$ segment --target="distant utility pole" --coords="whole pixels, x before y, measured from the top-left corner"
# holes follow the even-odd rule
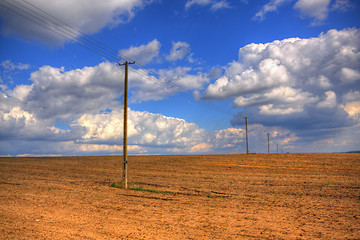
[[[247,117],[245,117],[246,131],[246,153],[249,154],[248,143],[248,134],[247,121]]]
[[[268,154],[270,154],[270,150],[269,139],[269,135],[271,134],[267,133],[268,143]]]
[[[276,144],[277,148],[277,153],[279,153],[278,150],[278,144]]]
[[[134,64],[135,62],[136,61],[129,63],[128,61],[124,61],[126,62],[122,64],[119,63],[119,66],[124,66],[125,64],[125,72],[124,91],[124,114],[123,133],[123,176],[122,187],[126,189],[127,189],[127,110],[128,90],[128,65],[130,64]]]

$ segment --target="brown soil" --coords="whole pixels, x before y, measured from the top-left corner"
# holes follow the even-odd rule
[[[154,192],[121,189],[110,187],[110,183],[122,180],[122,157],[103,157],[24,158],[0,158],[0,239],[7,239],[360,239],[360,154],[255,154],[249,155],[160,156],[130,156],[128,167],[129,187],[135,186],[158,191]]]

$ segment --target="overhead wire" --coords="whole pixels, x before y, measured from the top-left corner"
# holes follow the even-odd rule
[[[96,40],[78,30],[61,20],[44,11],[32,4],[25,0],[23,1],[39,11],[43,13],[41,14],[26,6],[16,1],[11,1],[13,2],[20,6],[20,7],[5,1],[8,4],[14,8],[7,6],[1,5],[5,8],[52,32],[68,40],[84,47],[98,54],[99,55],[112,60],[118,62],[122,59],[129,61],[132,60],[128,57],[118,57],[115,50]],[[156,77],[157,73],[151,70],[145,70],[141,68],[145,68],[139,64],[136,65],[140,68],[139,69],[133,68],[138,74],[157,83],[168,90],[170,90],[175,93],[180,93],[186,91],[186,89],[183,89],[174,84],[170,83],[164,79],[158,78]],[[43,23],[43,20],[47,20],[44,22],[49,22],[55,25],[55,26],[48,24],[48,25]],[[59,22],[73,30],[71,31],[59,24]],[[52,18],[51,20],[42,14],[45,14]],[[54,18],[57,22],[53,21]],[[16,10],[12,9],[15,8]]]
[[[136,63],[135,60],[127,56],[121,56],[117,51],[86,34],[75,28],[58,18],[50,14],[39,8],[33,4],[25,0],[23,0],[23,1],[39,11],[43,13],[53,19],[66,26],[72,30],[71,32],[77,37],[84,40],[84,41],[88,42],[95,47],[100,49],[107,53],[112,58],[118,61],[120,61],[121,60],[111,55],[120,56],[120,58],[130,62],[135,62],[135,65],[140,68],[138,69],[134,69],[139,72],[138,73],[144,77],[149,77],[148,74],[149,73],[152,75],[157,75],[157,73],[151,70],[143,70],[145,67],[140,64]],[[159,80],[155,77],[154,81],[168,89],[169,87],[177,89],[176,90],[176,92],[182,92],[186,90],[181,88],[173,84],[163,81]],[[59,24],[55,22],[48,18],[44,17],[47,20],[59,26],[61,26]],[[28,10],[32,11],[34,11],[28,8],[27,8]]]
[[[11,6],[17,10],[15,10],[3,5],[2,6],[7,9],[52,32],[68,40],[84,47],[104,57],[112,60],[118,62],[122,59],[128,61],[132,61],[134,60],[126,56],[121,57],[119,53],[118,55],[115,50],[96,40],[92,38],[86,34],[76,29],[70,25],[48,13],[34,5],[25,0],[22,1],[28,4],[42,13],[42,14],[14,0],[12,2],[16,3],[18,6],[10,3],[5,0],[5,2]],[[157,73],[151,70],[144,70],[142,65],[136,64],[139,69],[132,68],[140,75],[151,80],[156,82],[161,85],[167,89],[172,88],[174,92],[180,93],[187,90],[169,82],[156,77]],[[49,22],[55,25],[55,26],[44,24],[42,20],[47,20],[44,22]],[[59,24],[60,23],[64,25],[71,29],[71,30],[68,29]],[[53,19],[50,19],[44,15],[45,14]],[[149,76],[149,73],[154,76]],[[22,7],[23,9],[19,8]],[[57,22],[53,21],[56,20]]]
[[[44,16],[24,5],[16,1],[12,1],[21,7],[19,7],[5,1],[8,5],[12,6],[13,8],[3,5],[1,6],[17,14],[42,27],[68,40],[88,49],[89,50],[94,52],[101,56],[112,60],[116,62],[123,60],[132,61],[129,57],[118,57],[115,50],[108,47],[104,44],[77,30],[68,24],[59,19],[44,11],[32,4],[24,0],[22,0],[38,10],[70,28],[72,31],[62,26],[58,23]],[[156,73],[150,70],[146,70],[141,69],[141,65],[137,64],[140,69],[133,68],[138,74],[144,77],[156,82],[167,89],[175,88],[175,92],[181,92],[185,90],[176,87],[178,86],[169,83],[165,81],[162,81],[154,76],[149,76],[148,73],[151,73],[152,75],[156,75]],[[55,26],[44,24],[42,20],[46,20],[51,23],[55,25]],[[36,14],[37,16],[33,15]]]
[[[107,59],[117,62],[124,61],[134,61],[134,60],[117,52],[117,51],[97,40],[91,37],[56,17],[33,4],[25,0],[21,0],[26,4],[23,4],[14,0],[10,1],[17,5],[11,4],[8,0],[4,0],[0,2],[0,6],[9,10],[48,30],[59,36],[79,45]],[[158,72],[148,69],[145,70],[145,67],[140,64],[135,62],[134,65],[138,68],[131,68],[138,74],[143,77],[160,85],[170,92],[167,94],[176,93],[181,93],[193,97],[193,94],[189,93],[189,89],[184,88],[161,77]],[[218,111],[226,112],[228,114],[232,114],[219,107],[216,107]],[[215,108],[214,104],[210,108]],[[4,5],[5,3],[9,5]]]
[[[24,2],[41,12],[53,19],[64,25],[73,31],[71,31],[71,32],[81,39],[86,40],[84,41],[88,42],[96,47],[97,47],[103,50],[109,54],[113,54],[116,56],[118,55],[116,50],[113,49],[107,46],[101,42],[97,40],[86,34],[78,29],[76,29],[70,25],[58,18],[54,16],[39,8],[33,4],[25,0],[21,0]],[[54,22],[53,21],[45,17],[48,20],[52,22]],[[29,9],[29,10],[33,11],[30,9]]]
[[[15,1],[11,1],[13,2],[20,6],[17,6],[5,0],[0,2],[0,5],[5,8],[17,14],[38,25],[52,32],[57,35],[88,49],[89,50],[94,52],[106,58],[109,58],[113,60],[118,60],[118,59],[111,55],[107,54],[103,51],[100,49],[94,48],[93,46],[86,42],[82,41],[78,41],[75,36],[68,32],[68,30],[55,23],[51,21],[49,21],[56,25],[44,24],[43,21],[49,19],[42,17],[44,16],[37,16],[26,10],[22,8],[24,8],[28,9],[27,7]],[[9,5],[7,6],[3,5],[3,3],[7,3]],[[36,14],[36,12],[35,12],[30,9],[29,10]],[[11,7],[8,6],[10,5]]]

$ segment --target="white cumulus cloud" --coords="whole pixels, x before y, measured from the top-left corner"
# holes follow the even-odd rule
[[[295,9],[299,10],[302,15],[308,17],[313,18],[313,24],[316,24],[315,25],[320,23],[327,18],[329,10],[329,8],[330,0],[298,0],[294,7]]]
[[[189,44],[185,42],[177,41],[179,42],[172,42],[172,48],[170,51],[169,55],[165,56],[168,61],[175,61],[183,59],[191,53],[191,49]]]
[[[360,30],[352,28],[340,31],[334,30],[330,30],[316,38],[304,39],[294,38],[274,41],[270,43],[262,44],[249,44],[239,49],[239,60],[229,64],[224,75],[208,86],[202,97],[208,99],[220,99],[240,96],[244,97],[248,94],[264,93],[268,94],[275,89],[281,87],[301,88],[306,89],[311,92],[312,88],[306,87],[306,85],[316,86],[319,91],[322,89],[328,89],[341,83],[345,89],[351,89],[359,78],[359,71],[354,69],[360,69],[360,56],[359,52],[360,48]]]
[[[315,102],[319,99],[308,92],[303,92],[300,90],[289,87],[278,87],[280,88],[275,88],[269,92],[262,94],[253,94],[248,97],[238,96],[234,101],[235,106],[240,107],[258,106],[262,106],[260,113],[271,113],[271,109],[273,110],[273,114],[288,114],[296,112],[302,112],[305,105],[310,104]],[[278,111],[274,111],[274,106],[277,106]],[[281,112],[279,109],[282,109]]]
[[[207,133],[204,129],[200,129],[195,123],[188,123],[182,119],[164,116],[165,115],[130,110],[128,116],[129,116],[128,123],[128,144],[139,146],[151,149],[154,148],[162,148],[166,151],[175,148],[180,149],[184,152],[188,151],[205,139]],[[96,114],[86,114],[79,118],[78,123],[80,126],[88,128],[87,134],[83,137],[82,141],[86,143],[105,144],[103,143],[111,144],[122,143],[123,117],[123,111],[114,111],[110,113]]]
[[[210,84],[206,90],[204,94],[204,98],[226,98],[243,94],[254,93],[269,89],[283,85],[288,84],[292,81],[289,75],[287,68],[282,65],[279,60],[275,59],[268,58],[263,60],[254,68],[251,67],[247,69],[243,70],[241,68],[234,70],[233,66],[239,63],[231,63],[225,75],[217,80],[214,84]]]
[[[67,120],[72,119],[87,113],[97,113],[106,109],[116,107],[119,103],[116,99],[121,98],[123,94],[124,74],[124,69],[116,64],[107,62],[103,62],[95,66],[76,69],[67,71],[63,68],[57,68],[49,66],[44,66],[32,73],[30,79],[33,83],[30,85],[18,85],[12,90],[6,90],[11,98],[5,101],[21,101],[23,109],[36,115],[37,118],[46,119],[53,119],[55,118]],[[162,69],[157,72],[158,77],[153,76],[144,69],[129,69],[129,87],[131,92],[130,101],[160,100],[175,93],[194,89],[202,89],[204,84],[208,82],[208,76],[200,72],[193,74],[191,68],[185,67],[180,67],[173,69]]]
[[[177,67],[177,68],[166,70],[159,70],[159,74],[160,78],[172,85],[178,86],[179,88],[184,90],[195,89],[200,89],[202,88],[204,84],[208,82],[208,77],[207,75],[200,72],[201,73],[193,74],[189,74],[189,71],[191,71],[191,68],[187,67]]]
[[[328,139],[330,134],[340,134],[342,127],[356,126],[358,122],[357,116],[358,108],[358,102],[360,58],[360,30],[355,28],[340,30],[331,30],[316,37],[307,39],[293,38],[258,44],[253,43],[240,48],[238,54],[238,60],[229,63],[223,75],[208,85],[203,92],[196,92],[197,98],[211,100],[233,99],[233,106],[239,109],[240,113],[233,118],[232,122],[234,126],[238,126],[246,115],[255,122],[267,126],[281,126],[292,130],[296,134],[306,134],[315,134],[319,139],[324,138]],[[321,131],[321,129],[334,129],[334,132]]]
[[[93,67],[88,67],[67,71],[63,68],[56,68],[49,66],[43,66],[37,71],[32,73],[30,79],[33,83],[30,90],[24,98],[24,108],[28,111],[34,112],[36,116],[45,119],[55,118],[70,119],[85,113],[89,113],[98,112],[106,106],[113,106],[115,98],[120,97],[123,89],[123,69],[109,62],[105,62]],[[14,94],[19,90],[16,87]]]
[[[156,39],[154,39],[154,40],[145,45],[141,45],[136,47],[133,46],[128,49],[123,49],[119,51],[119,53],[120,57],[129,58],[136,61],[137,64],[143,65],[147,64],[153,60],[153,59],[159,55],[160,48],[161,46],[160,42]]]

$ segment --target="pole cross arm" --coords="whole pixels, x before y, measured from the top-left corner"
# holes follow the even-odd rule
[[[130,62],[126,61],[123,63],[119,63],[119,66],[123,66],[127,64],[135,64],[135,61]]]

